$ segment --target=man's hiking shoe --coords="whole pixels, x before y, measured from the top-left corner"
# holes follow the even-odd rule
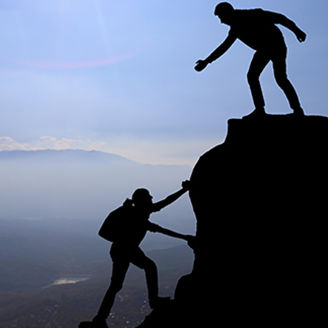
[[[294,108],[294,112],[291,114],[295,117],[303,117],[305,116],[304,113],[303,109],[300,107],[299,108],[295,110]]]
[[[254,111],[253,111],[249,114],[245,116],[243,116],[243,119],[256,119],[264,117],[266,114],[264,108],[255,108]]]

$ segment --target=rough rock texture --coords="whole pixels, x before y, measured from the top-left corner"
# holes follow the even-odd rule
[[[162,308],[153,311],[140,327],[180,327],[199,326],[236,327],[250,323],[253,327],[286,326],[316,326],[316,321],[322,320],[325,310],[323,299],[327,293],[326,281],[327,275],[326,263],[327,245],[326,229],[327,211],[328,157],[328,118],[315,116],[297,118],[292,115],[278,116],[267,115],[260,119],[231,119],[228,123],[228,132],[225,142],[202,155],[192,172],[190,197],[197,220],[197,244],[195,248],[195,260],[193,272],[189,275],[181,278],[178,284],[174,301]]]

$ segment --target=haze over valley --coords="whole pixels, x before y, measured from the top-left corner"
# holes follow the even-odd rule
[[[189,178],[191,168],[187,166],[162,166],[139,164],[116,155],[93,151],[68,150],[64,151],[0,151],[0,209],[0,325],[5,328],[18,327],[44,327],[48,323],[52,327],[67,327],[92,315],[108,284],[111,270],[111,263],[108,252],[110,244],[97,235],[100,225],[110,211],[121,205],[126,198],[138,187],[145,187],[150,190],[156,202],[179,189],[182,181]],[[160,273],[160,283],[163,289],[172,296],[176,282],[181,275],[191,270],[193,255],[191,250],[182,241],[158,234],[149,233],[141,247],[158,262]],[[146,287],[143,274],[140,270],[131,268],[125,289],[120,298],[119,305],[112,312],[123,311],[118,316],[117,327],[131,327],[144,318],[145,314],[149,309],[146,300]],[[159,214],[152,214],[151,221],[180,232],[192,234],[195,230],[195,221],[188,196],[184,196]],[[130,315],[125,319],[124,311],[128,311]]]

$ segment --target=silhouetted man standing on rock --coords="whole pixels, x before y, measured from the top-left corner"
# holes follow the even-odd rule
[[[149,258],[145,255],[139,246],[148,231],[161,233],[188,241],[188,244],[193,243],[195,237],[188,235],[184,235],[161,227],[149,221],[150,214],[158,211],[172,203],[189,190],[190,185],[190,181],[184,181],[180,190],[160,201],[153,204],[152,197],[147,189],[142,188],[137,190],[133,193],[132,200],[127,199],[123,205],[109,214],[99,231],[99,235],[105,239],[113,243],[110,252],[113,262],[111,282],[96,316],[91,322],[81,322],[79,328],[107,328],[106,320],[109,315],[117,293],[121,290],[130,262],[145,271],[148,290],[149,304],[151,308],[155,308],[168,301],[169,298],[158,297],[158,280],[156,264]]]
[[[260,75],[267,64],[272,61],[273,65],[274,75],[277,83],[283,90],[295,115],[304,115],[304,113],[295,90],[290,81],[288,80],[286,70],[286,62],[287,48],[282,33],[275,24],[280,24],[293,31],[300,42],[305,41],[306,35],[302,30],[298,28],[294,22],[281,14],[260,9],[242,10],[235,10],[232,5],[226,2],[222,2],[216,6],[214,14],[220,18],[221,22],[230,26],[231,28],[227,37],[221,45],[216,49],[204,60],[198,60],[194,69],[201,72],[208,64],[213,62],[225,53],[235,41],[237,38],[256,51],[250,66],[247,76],[255,106],[255,109],[249,116],[265,115],[265,104],[259,80]]]

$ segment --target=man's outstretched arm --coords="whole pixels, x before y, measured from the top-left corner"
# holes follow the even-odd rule
[[[180,197],[187,191],[188,191],[190,187],[190,183],[187,179],[187,181],[182,182],[182,188],[178,191],[170,195],[163,200],[160,201],[153,204],[153,212],[159,211],[163,208],[169,205],[175,201]]]
[[[201,71],[206,68],[206,66],[210,63],[211,63],[223,55],[232,45],[235,42],[236,38],[232,33],[229,33],[228,37],[224,40],[222,44],[217,48],[204,60],[198,60],[196,63],[195,70],[200,72]]]
[[[265,14],[271,18],[275,24],[279,24],[287,28],[293,32],[296,36],[299,41],[301,42],[305,41],[306,37],[306,34],[291,20],[285,16],[285,15],[268,11],[265,11]]]

